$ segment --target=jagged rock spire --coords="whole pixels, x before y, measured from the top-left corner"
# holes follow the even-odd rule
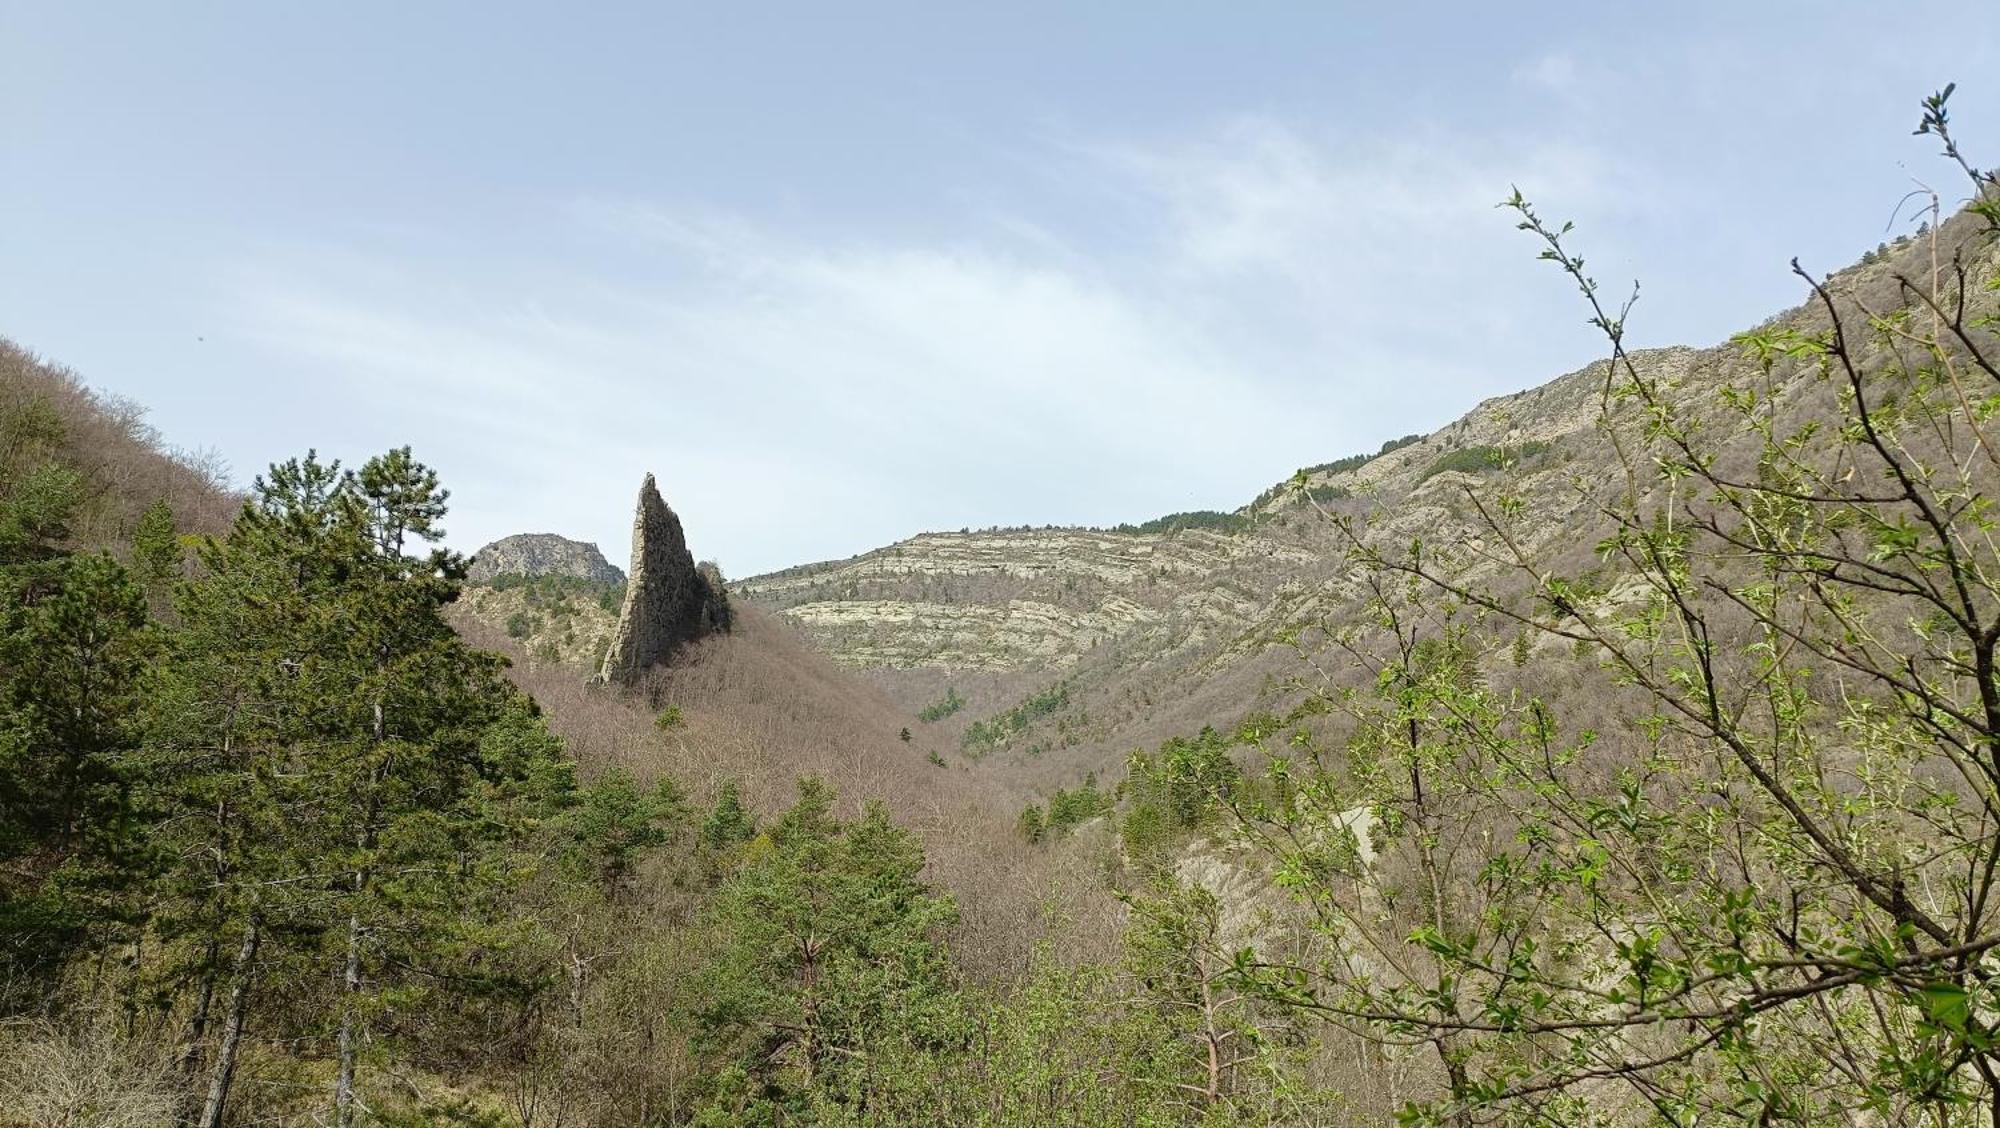
[[[712,564],[697,567],[687,547],[682,524],[660,495],[653,475],[648,472],[641,487],[633,529],[631,562],[621,614],[599,674],[602,681],[631,685],[647,668],[667,660],[678,646],[711,631],[727,631],[731,616],[719,573]]]

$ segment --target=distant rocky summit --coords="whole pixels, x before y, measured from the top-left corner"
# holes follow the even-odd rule
[[[501,539],[478,549],[466,577],[471,583],[490,583],[501,575],[546,576],[564,576],[614,584],[624,582],[625,574],[607,561],[595,544],[577,541],[553,534],[518,534]]]
[[[720,572],[711,564],[696,565],[688,549],[680,521],[661,496],[650,472],[642,483],[634,522],[630,574],[618,622],[599,674],[601,681],[632,685],[647,668],[666,660],[677,647],[705,634],[729,630],[731,615]]]

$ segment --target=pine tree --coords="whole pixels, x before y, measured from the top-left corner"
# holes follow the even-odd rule
[[[1244,1069],[1257,1060],[1257,1029],[1249,1022],[1251,1000],[1233,980],[1231,962],[1220,941],[1220,904],[1205,887],[1182,884],[1170,876],[1160,879],[1146,896],[1125,898],[1132,915],[1125,937],[1127,969],[1144,989],[1136,1004],[1155,1013],[1180,1050],[1166,1055],[1156,1071],[1163,1075],[1140,1080],[1164,1087],[1166,1099],[1187,1104],[1198,1117],[1225,1103],[1237,1092]]]
[[[143,514],[133,534],[133,568],[140,582],[150,591],[157,591],[182,574],[183,556],[173,513],[167,502],[163,499],[155,501]]]
[[[939,935],[957,916],[950,900],[930,892],[918,878],[925,860],[916,838],[891,824],[882,806],[870,803],[859,820],[845,823],[833,814],[834,792],[818,779],[801,780],[798,802],[768,830],[742,869],[719,890],[706,921],[715,954],[704,978],[709,993],[699,1017],[711,1037],[751,1083],[725,1112],[739,1120],[820,1100],[851,1100],[865,1080],[855,1072],[878,1041],[922,1037],[950,996],[950,977]]]
[[[172,767],[169,853],[183,862],[169,874],[158,924],[164,939],[182,942],[178,969],[196,995],[184,1065],[191,1072],[209,1065],[199,1123],[204,1128],[223,1122],[247,1018],[276,958],[309,950],[325,927],[326,891],[295,876],[327,872],[327,859],[318,832],[326,806],[306,751],[337,734],[337,701],[345,695],[335,658],[346,644],[339,597],[361,555],[358,509],[346,495],[337,468],[308,459],[278,465],[260,479],[227,538],[204,548],[199,577],[179,590],[171,653],[154,682],[154,744]],[[210,1058],[206,1042],[218,1021],[217,1045]],[[219,1017],[211,1012],[219,994],[224,996]]]
[[[1043,809],[1039,804],[1030,804],[1022,810],[1017,822],[1018,830],[1028,842],[1037,844],[1042,841],[1045,831],[1045,825]]]
[[[544,742],[487,739],[496,724],[518,723],[518,698],[499,676],[500,659],[466,649],[440,615],[457,593],[463,561],[447,552],[405,556],[410,541],[436,539],[443,506],[433,473],[398,450],[349,475],[312,457],[272,467],[226,540],[205,553],[200,577],[182,588],[174,658],[161,680],[159,733],[180,768],[178,834],[194,838],[175,854],[189,860],[172,885],[181,895],[169,918],[192,945],[199,1000],[191,1044],[207,1038],[207,1001],[228,981],[228,1000],[202,1124],[221,1122],[245,1014],[273,957],[328,961],[339,985],[332,1021],[337,1053],[332,1119],[345,1127],[358,1115],[358,1053],[385,978],[420,976],[460,939],[468,884],[478,879],[480,852],[506,839],[533,807],[509,798],[539,781],[560,789],[566,778]],[[328,875],[318,883],[297,881],[297,874]]]
[[[142,596],[124,569],[107,555],[70,556],[24,569],[34,580],[16,591],[22,598],[0,616],[0,858],[11,863],[0,881],[0,932],[7,944],[0,961],[17,969],[52,970],[92,927],[107,924],[120,913],[115,900],[134,872],[143,838],[133,793],[138,778],[139,678],[154,642]]]
[[[755,820],[742,804],[738,784],[734,779],[723,782],[712,808],[701,829],[701,839],[711,850],[719,850],[750,839],[756,832]]]
[[[663,780],[651,789],[642,789],[623,771],[613,770],[581,792],[576,804],[566,813],[563,825],[572,870],[582,879],[600,888],[608,900],[622,895],[642,854],[667,844],[686,821],[686,801],[672,780]]]

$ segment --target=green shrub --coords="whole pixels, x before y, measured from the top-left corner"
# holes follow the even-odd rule
[[[1057,712],[1069,703],[1069,690],[1065,683],[1058,684],[1031,696],[1008,710],[983,721],[977,721],[968,727],[962,739],[963,746],[969,751],[982,752],[995,747],[1027,729],[1034,721]]]
[[[1112,793],[1099,789],[1094,772],[1090,773],[1080,787],[1073,789],[1059,789],[1050,799],[1046,822],[1050,834],[1061,835],[1089,820],[1112,811],[1114,803]]]
[[[517,573],[505,573],[493,577],[483,585],[497,591],[520,590],[524,592],[527,604],[534,608],[568,609],[573,599],[594,602],[601,608],[615,614],[621,606],[625,587],[624,583],[593,580],[578,577],[554,575],[530,576]]]
[[[1204,822],[1237,792],[1242,783],[1241,771],[1229,756],[1232,740],[1206,727],[1194,738],[1174,738],[1164,742],[1155,756],[1136,752],[1129,761],[1131,770],[1127,786],[1136,806],[1156,807],[1175,827],[1192,828]]]
[[[1112,532],[1124,534],[1162,534],[1188,529],[1203,529],[1226,533],[1233,533],[1249,527],[1253,519],[1241,513],[1227,513],[1210,510],[1198,510],[1170,514],[1138,524],[1121,524],[1112,528]]]
[[[917,714],[919,721],[925,723],[934,723],[949,717],[960,711],[965,706],[965,701],[957,692],[954,687],[947,687],[944,698],[925,707]]]
[[[1330,462],[1302,468],[1291,478],[1264,491],[1251,504],[1250,509],[1254,511],[1288,491],[1305,478],[1325,474],[1335,474],[1351,472],[1394,450],[1422,441],[1425,435],[1411,434],[1395,439],[1385,441],[1375,453],[1350,455]],[[1323,502],[1352,496],[1345,487],[1321,486],[1308,491],[1314,500]],[[1321,494],[1320,490],[1338,490],[1342,492]]]
[[[1111,791],[1099,788],[1094,772],[1087,775],[1082,785],[1073,789],[1058,789],[1049,800],[1046,810],[1039,804],[1031,804],[1022,810],[1016,826],[1031,844],[1062,837],[1081,824],[1099,816],[1109,814],[1115,808],[1115,796]]]
[[[656,727],[662,731],[670,731],[680,728],[685,722],[685,717],[681,708],[674,705],[669,705],[660,712],[656,719]]]
[[[1393,451],[1420,441],[1426,436],[1419,434],[1412,434],[1387,441],[1373,454],[1357,454],[1304,469],[1307,475],[1331,474],[1353,471],[1380,457]]]
[[[1421,482],[1444,472],[1487,473],[1540,455],[1550,450],[1550,443],[1539,441],[1530,441],[1508,446],[1474,446],[1446,453],[1433,462],[1420,477]]]

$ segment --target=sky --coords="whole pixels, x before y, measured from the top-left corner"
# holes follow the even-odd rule
[[[650,470],[684,521],[692,548],[734,577],[856,553],[926,530],[1025,524],[1115,524],[1193,508],[1233,509],[1294,470],[1447,424],[1483,399],[1544,383],[1602,352],[1575,296],[1496,204],[1516,185],[1550,218],[1576,221],[1574,245],[1608,289],[1643,283],[1631,331],[1641,345],[1714,344],[1800,298],[1787,261],[1830,272],[1915,223],[1911,191],[1965,194],[1915,125],[1921,97],[1955,80],[1954,118],[1975,164],[2000,164],[2000,39],[1971,2],[1498,5],[1485,3],[533,4],[502,3],[0,3],[0,334],[147,408],[169,443],[220,454],[239,482],[309,448],[351,462],[408,443],[453,489],[449,543],[466,552],[509,532],[553,532],[597,542],[622,564],[637,483]]]

